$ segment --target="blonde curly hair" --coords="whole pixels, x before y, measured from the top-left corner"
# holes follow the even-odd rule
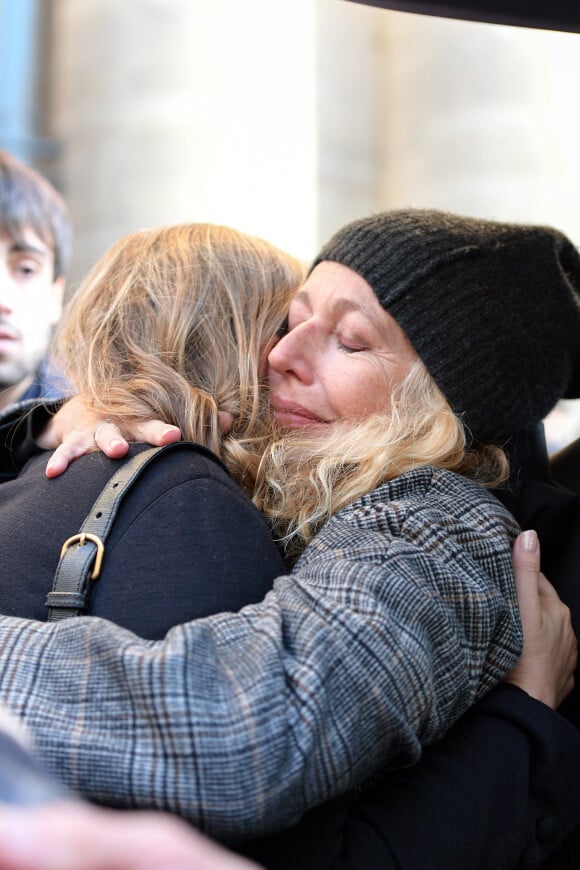
[[[451,470],[476,480],[491,488],[506,479],[510,468],[504,451],[495,445],[484,445],[468,448],[465,429],[421,361],[417,360],[411,364],[408,374],[393,394],[388,413],[375,414],[356,422],[335,423],[322,433],[318,429],[280,434],[264,454],[257,478],[254,501],[269,518],[291,557],[296,556],[333,514],[383,483],[417,467],[431,465]]]

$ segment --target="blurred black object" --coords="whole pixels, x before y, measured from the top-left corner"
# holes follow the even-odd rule
[[[446,2],[432,2],[432,0],[350,0],[368,5],[394,10],[450,18],[456,18],[490,23],[575,32],[580,32],[580,2],[576,0],[463,0],[446,0]]]

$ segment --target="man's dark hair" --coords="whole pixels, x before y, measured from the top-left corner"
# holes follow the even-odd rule
[[[0,229],[14,239],[19,239],[26,228],[32,229],[41,240],[54,252],[54,280],[65,275],[70,255],[71,237],[71,225],[68,209],[62,197],[47,179],[31,168],[27,166],[6,151],[0,150]]]

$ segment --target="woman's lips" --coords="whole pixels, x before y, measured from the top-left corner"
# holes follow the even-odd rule
[[[285,428],[303,428],[307,426],[322,425],[326,422],[315,415],[304,407],[289,399],[271,394],[271,402],[278,424]]]

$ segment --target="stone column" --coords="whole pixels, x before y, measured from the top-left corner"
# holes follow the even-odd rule
[[[194,3],[186,0],[53,0],[54,80],[54,130],[64,144],[62,174],[77,226],[73,278],[77,279],[111,242],[127,231],[158,224],[192,220],[222,223],[262,236],[300,256],[310,257],[317,243],[318,214],[315,61],[316,4],[309,0],[273,4],[270,0],[214,0]]]

